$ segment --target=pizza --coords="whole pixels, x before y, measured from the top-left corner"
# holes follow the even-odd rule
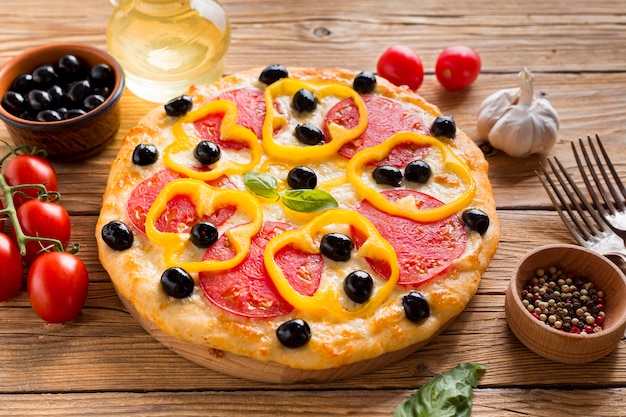
[[[246,375],[246,368],[292,370],[308,378],[328,371],[341,377],[369,370],[368,363],[380,364],[403,357],[425,345],[467,307],[499,243],[499,226],[485,158],[473,141],[455,126],[454,119],[407,88],[397,87],[372,73],[340,69],[294,68],[273,65],[225,76],[211,84],[191,86],[187,93],[153,110],[128,132],[110,171],[96,231],[100,260],[124,304],[150,333],[184,356],[210,367],[226,358],[237,364],[224,372]],[[257,379],[273,380],[262,370]]]

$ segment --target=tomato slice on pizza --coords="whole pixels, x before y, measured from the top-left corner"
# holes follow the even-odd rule
[[[261,139],[263,125],[266,115],[264,96],[263,92],[259,90],[248,88],[241,88],[223,92],[216,97],[215,100],[227,100],[233,102],[237,107],[238,111],[237,124],[247,128],[254,132],[257,137]],[[215,114],[211,114],[195,122],[194,126],[200,137],[205,140],[209,140],[231,149],[243,149],[242,145],[231,142],[225,143],[220,140],[221,124],[223,115]]]
[[[364,95],[362,98],[367,111],[368,125],[364,133],[340,149],[339,154],[348,159],[354,156],[357,152],[380,144],[399,131],[404,131],[428,134],[429,130],[424,121],[417,111],[409,108],[397,101],[382,96]],[[359,114],[351,99],[344,99],[331,108],[326,115],[324,125],[333,122],[348,128],[353,128],[358,122]],[[409,148],[397,147],[388,157],[387,163],[398,167],[406,165],[410,161],[423,155],[426,151],[416,152],[415,148]]]
[[[237,315],[254,318],[264,318],[284,315],[293,310],[292,306],[280,296],[263,263],[264,250],[268,241],[281,232],[294,229],[292,225],[280,222],[266,222],[260,231],[252,240],[249,252],[244,261],[228,271],[212,272],[200,272],[199,281],[206,296],[212,303],[225,310]],[[321,255],[306,253],[291,246],[277,253],[276,260],[292,287],[301,294],[310,296],[317,290],[322,276],[323,262]],[[234,253],[225,234],[204,254],[203,260],[216,260],[220,261],[232,258]]]
[[[365,199],[356,210],[376,226],[383,237],[388,240],[395,250],[400,268],[399,285],[416,286],[426,282],[447,270],[454,261],[464,252],[467,238],[464,226],[457,214],[439,221],[429,222],[420,222],[402,217],[390,215],[376,208]],[[395,202],[408,196],[413,197],[420,209],[437,207],[442,204],[439,200],[426,194],[411,190],[389,190],[381,192],[388,200]],[[389,276],[388,265],[382,262],[370,261],[372,268],[382,276]],[[356,240],[355,244],[360,247],[359,233],[355,233]]]
[[[174,180],[185,177],[168,169],[164,169],[155,173],[136,186],[132,192],[127,203],[126,210],[132,225],[141,232],[145,234],[145,224],[147,213],[164,186]],[[189,231],[193,225],[200,221],[194,205],[188,197],[181,195],[168,202],[167,209],[159,218],[155,226],[161,232],[172,232]],[[232,206],[225,206],[218,209],[211,215],[202,220],[209,221],[218,226],[226,222],[235,211]],[[214,186],[222,188],[235,188],[226,177],[222,177],[210,183]]]

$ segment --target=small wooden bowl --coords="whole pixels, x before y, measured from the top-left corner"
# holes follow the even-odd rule
[[[518,339],[532,351],[546,358],[557,362],[573,364],[591,362],[599,359],[612,352],[623,337],[626,326],[626,278],[620,269],[606,258],[594,252],[578,246],[565,244],[557,244],[540,247],[526,254],[518,263],[506,293],[505,304],[506,315],[509,326]],[[555,329],[534,317],[522,303],[521,296],[523,288],[529,280],[535,276],[535,271],[540,268],[546,269],[557,264],[565,272],[574,272],[585,277],[592,282],[595,288],[604,291],[606,318],[601,332],[588,334],[575,334]]]
[[[12,114],[0,105],[0,117],[4,122],[15,146],[25,145],[46,150],[50,159],[66,161],[78,161],[94,155],[102,150],[113,138],[120,125],[120,112],[118,103],[124,90],[124,77],[122,69],[115,59],[106,52],[90,45],[74,43],[54,43],[29,49],[14,57],[0,68],[0,98],[9,90],[14,79],[21,74],[30,73],[42,64],[55,64],[63,55],[72,54],[91,67],[100,63],[106,63],[114,70],[115,84],[110,94],[101,105],[81,116],[72,119],[50,122],[42,122],[23,119]]]

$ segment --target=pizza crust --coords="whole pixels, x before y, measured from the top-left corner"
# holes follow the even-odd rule
[[[372,315],[343,321],[308,312],[297,311],[276,318],[252,319],[231,314],[207,302],[198,285],[189,299],[179,300],[167,296],[160,287],[159,278],[166,266],[161,249],[150,242],[144,234],[135,232],[133,247],[124,251],[114,251],[102,240],[101,230],[109,221],[120,220],[130,224],[126,212],[126,204],[133,189],[151,174],[165,168],[162,158],[145,168],[131,163],[133,150],[139,143],[151,143],[162,149],[173,140],[171,129],[175,119],[165,115],[163,106],[159,106],[145,116],[127,135],[117,157],[112,163],[96,231],[100,261],[109,274],[117,292],[128,309],[151,334],[189,359],[225,372],[254,379],[277,381],[344,377],[372,369],[364,363],[374,364],[374,368],[408,355],[431,340],[462,312],[477,290],[481,277],[495,253],[499,240],[499,226],[488,173],[488,164],[480,150],[467,135],[457,129],[456,137],[449,142],[450,149],[469,166],[476,185],[476,193],[470,206],[481,210],[489,216],[490,228],[482,235],[468,230],[467,245],[464,252],[445,273],[418,287],[419,291],[429,295],[430,316],[418,323],[408,321],[398,300],[411,289],[397,286],[391,295]],[[264,88],[258,79],[259,68],[225,77],[208,86],[193,86],[188,93],[194,98],[194,108],[211,100],[223,91],[240,87]],[[284,347],[275,336],[276,328],[289,319],[297,317],[308,321],[315,335],[305,347],[295,349]],[[428,126],[440,114],[439,110],[408,89],[395,87],[379,78],[376,93],[417,107]],[[331,81],[350,86],[356,73],[340,69],[290,69],[290,77],[310,81]],[[246,370],[251,364],[278,369],[299,371],[287,378],[284,372],[257,373]]]

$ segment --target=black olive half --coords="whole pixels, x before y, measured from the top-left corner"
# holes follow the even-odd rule
[[[310,341],[311,335],[311,329],[306,321],[299,319],[294,319],[284,323],[277,328],[276,333],[278,339],[285,347],[292,348],[298,348],[304,346]]]
[[[416,291],[411,291],[402,298],[402,304],[405,312],[405,316],[412,322],[418,322],[426,318],[430,315],[430,310],[428,302],[422,294]]]
[[[427,182],[431,175],[431,170],[430,166],[427,162],[420,160],[416,160],[410,162],[405,168],[404,173],[404,177],[409,181],[424,184]]]
[[[211,141],[204,140],[199,142],[194,151],[194,156],[197,161],[204,165],[210,165],[214,164],[220,160],[221,154],[221,150],[218,145]]]
[[[344,262],[350,259],[351,252],[354,248],[354,244],[350,237],[340,233],[330,233],[322,236],[320,247],[320,252],[328,258],[335,261]]]
[[[181,96],[174,98],[165,104],[164,108],[167,115],[173,117],[179,117],[184,115],[192,109],[193,105],[193,101],[191,97],[187,95],[181,95]]]
[[[287,69],[283,66],[279,64],[272,64],[263,69],[259,77],[259,81],[267,85],[269,85],[283,78],[287,78],[289,75]]]
[[[387,165],[383,165],[373,169],[372,176],[376,183],[379,184],[389,185],[395,187],[400,187],[402,182],[403,175],[401,171],[397,168],[393,166]]]
[[[155,145],[151,144],[140,144],[136,146],[133,152],[132,159],[133,163],[140,166],[144,166],[152,164],[158,159],[158,149]]]
[[[186,298],[193,292],[194,286],[194,281],[187,271],[178,267],[173,267],[164,271],[161,277],[161,285],[166,294],[174,298],[179,299]]]
[[[456,136],[456,125],[454,120],[452,116],[438,116],[434,121],[431,127],[431,132],[432,136],[437,137],[444,137],[452,139]]]
[[[482,211],[478,209],[468,209],[463,212],[462,217],[463,222],[472,230],[476,231],[482,235],[488,230],[490,224],[490,220],[487,214]]]
[[[353,89],[360,94],[368,94],[372,92],[376,86],[377,82],[375,74],[369,71],[363,71],[358,74],[353,81]]]
[[[304,89],[299,89],[294,95],[292,101],[292,108],[298,112],[311,112],[315,110],[317,105],[317,101],[315,96],[310,90]]]
[[[373,280],[371,276],[368,272],[360,270],[351,272],[345,279],[343,287],[346,294],[351,300],[357,303],[362,303],[366,301],[371,297],[373,289]]]
[[[298,124],[295,129],[295,135],[298,140],[302,143],[308,145],[318,145],[322,143],[324,139],[324,135],[321,129],[311,124]]]
[[[191,230],[190,235],[190,240],[196,247],[201,248],[207,248],[212,246],[217,240],[219,236],[217,227],[213,223],[209,222],[199,222],[194,225]]]
[[[111,248],[118,251],[122,251],[128,249],[132,246],[134,238],[131,230],[126,224],[120,221],[111,221],[104,226],[101,231],[101,235],[104,242]]]
[[[309,168],[304,166],[297,166],[290,170],[287,177],[287,182],[289,186],[293,189],[314,189],[317,184],[317,176],[315,172]]]

